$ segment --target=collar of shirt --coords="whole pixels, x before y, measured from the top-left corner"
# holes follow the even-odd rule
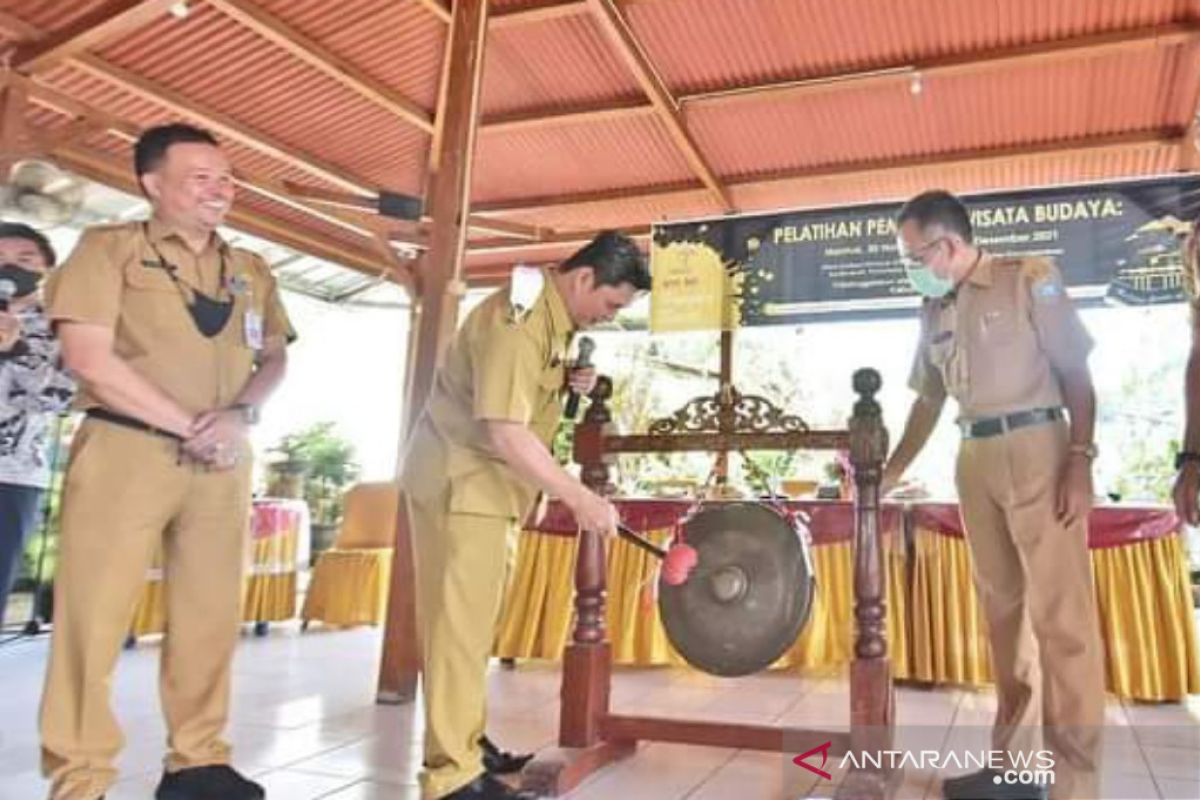
[[[149,240],[156,246],[168,242],[186,248],[191,252],[186,242],[177,230],[156,216],[152,216],[148,221],[146,229]],[[218,233],[214,231],[205,250],[199,257],[206,255],[211,251],[228,253],[228,245]]]
[[[574,331],[574,326],[564,300],[561,295],[550,271],[543,270],[545,282],[543,294],[546,300],[551,326],[553,330],[553,334],[556,339],[567,339]]]

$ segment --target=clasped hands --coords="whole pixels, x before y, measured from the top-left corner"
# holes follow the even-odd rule
[[[210,410],[195,417],[182,444],[183,451],[188,457],[217,471],[233,469],[239,462],[248,432],[248,427],[240,408]]]

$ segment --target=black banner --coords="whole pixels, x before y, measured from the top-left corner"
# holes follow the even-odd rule
[[[892,203],[657,225],[654,230],[654,259],[668,261],[674,244],[689,243],[713,249],[730,275],[735,316],[742,326],[789,323],[833,313],[915,309],[917,302],[898,259],[894,220],[901,204]],[[995,255],[1044,255],[1054,258],[1073,294],[1079,299],[1127,304],[1172,302],[1182,300],[1181,237],[1200,211],[1200,177],[1194,175],[1143,181],[964,196],[972,216],[976,243]]]

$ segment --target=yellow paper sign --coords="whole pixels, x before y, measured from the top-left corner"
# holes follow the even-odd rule
[[[654,245],[651,251],[651,264],[653,275],[653,285],[651,296],[650,329],[654,333],[727,329],[735,325],[729,314],[727,276],[718,253],[706,244],[687,242],[675,242],[664,246]]]

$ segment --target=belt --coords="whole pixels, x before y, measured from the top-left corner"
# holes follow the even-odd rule
[[[98,407],[92,407],[85,412],[87,417],[151,434],[179,442],[183,441],[182,437],[172,432],[156,427],[137,419]]]
[[[1024,427],[1056,421],[1065,418],[1062,408],[1039,408],[997,417],[969,420],[959,420],[959,425],[964,439],[983,438],[999,435]]]

